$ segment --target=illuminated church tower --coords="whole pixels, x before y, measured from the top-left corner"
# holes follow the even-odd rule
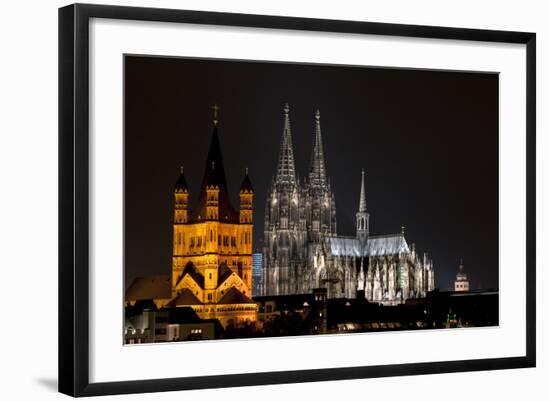
[[[313,265],[309,262],[322,239],[336,234],[336,212],[334,195],[327,175],[321,134],[320,111],[316,110],[313,140],[309,171],[302,185],[297,176],[295,165],[288,104],[284,108],[284,120],[277,169],[272,181],[266,202],[264,234],[265,238],[263,278],[263,290],[265,295],[280,295],[302,293],[308,293],[318,286],[317,280],[310,279],[318,275]]]
[[[174,209],[172,270],[172,299],[167,305],[171,307],[191,306],[201,318],[217,318],[225,326],[247,320],[255,320],[256,304],[251,300],[252,292],[252,240],[254,191],[247,170],[240,188],[240,208],[237,212],[231,204],[226,180],[218,132],[218,109],[215,105],[212,138],[203,176],[199,199],[192,211],[189,210],[189,190],[182,167],[174,189],[175,204]]]
[[[312,147],[310,167],[304,187],[303,196],[305,203],[305,209],[306,223],[308,230],[308,241],[312,243],[319,243],[322,237],[331,236],[336,234],[336,210],[334,193],[332,192],[330,182],[327,176],[321,132],[320,112],[318,109],[315,114],[315,125],[313,147]]]
[[[306,260],[306,234],[305,203],[302,198],[303,191],[296,174],[289,113],[290,109],[287,103],[284,108],[284,119],[276,173],[273,177],[266,201],[264,233],[265,240],[264,245],[263,294],[268,295],[281,295],[298,293],[302,292],[300,286],[303,282],[296,279],[305,266]]]

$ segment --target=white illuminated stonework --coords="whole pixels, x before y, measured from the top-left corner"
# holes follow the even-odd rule
[[[320,112],[315,113],[315,133],[309,172],[301,184],[295,168],[289,113],[289,106],[285,104],[283,131],[279,153],[278,165],[266,201],[264,234],[265,238],[262,285],[262,295],[280,295],[309,293],[315,288],[327,288],[328,298],[352,298],[364,295],[370,301],[388,304],[399,304],[410,298],[425,297],[427,292],[434,289],[434,272],[432,262],[425,254],[421,256],[407,243],[403,226],[400,233],[385,235],[370,235],[369,225],[370,215],[367,210],[365,178],[365,171],[361,172],[361,185],[359,207],[356,216],[356,235],[352,237],[339,236],[337,232],[335,198],[327,174],[322,143]]]

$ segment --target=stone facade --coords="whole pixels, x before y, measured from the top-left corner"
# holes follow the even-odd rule
[[[239,191],[240,206],[238,211],[234,209],[231,203],[226,181],[218,132],[217,108],[215,108],[213,135],[207,159],[198,202],[192,211],[188,210],[189,191],[182,169],[174,191],[175,202],[173,232],[172,279],[172,299],[167,305],[171,307],[190,307],[203,319],[217,318],[224,327],[241,323],[255,321],[257,305],[252,301],[252,241],[253,219],[253,189],[247,170]]]
[[[131,305],[140,300],[152,299],[158,308],[191,308],[200,319],[217,319],[224,328],[254,322],[257,314],[257,305],[252,299],[252,251],[253,205],[254,192],[247,170],[239,190],[239,211],[235,210],[231,203],[227,186],[218,132],[217,106],[215,109],[213,134],[208,154],[198,201],[192,210],[189,206],[189,190],[182,167],[174,188],[174,204],[172,268],[170,277],[142,277],[135,279],[126,291],[126,301]]]
[[[337,234],[335,195],[332,191],[324,157],[321,130],[320,111],[315,112],[314,137],[309,171],[302,184],[296,172],[289,113],[289,106],[285,104],[283,129],[277,168],[266,200],[264,236],[262,290],[264,295],[280,295],[309,293],[316,288],[326,288],[328,298],[335,298],[364,296],[370,301],[388,304],[402,303],[409,298],[423,297],[434,288],[434,275],[432,263],[426,255],[420,256],[413,247],[408,246],[403,228],[397,235],[370,235],[370,215],[367,210],[365,176],[362,171],[359,205],[356,215],[356,232],[354,237],[345,237]]]

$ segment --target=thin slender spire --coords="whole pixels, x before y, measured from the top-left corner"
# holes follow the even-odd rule
[[[278,166],[275,180],[277,184],[289,184],[296,185],[296,174],[294,157],[293,152],[292,140],[290,122],[289,113],[290,109],[287,102],[284,107],[284,124],[280,147]]]
[[[365,187],[365,172],[363,168],[362,170],[361,186],[360,199],[359,212],[362,213],[367,212],[366,194]]]
[[[214,104],[213,109],[213,122],[214,126],[218,126],[219,120],[219,113],[220,107],[216,104]]]
[[[309,177],[310,185],[320,187],[326,187],[327,182],[324,156],[320,123],[320,112],[317,108],[315,115],[315,128],[314,141],[312,150],[310,170]]]

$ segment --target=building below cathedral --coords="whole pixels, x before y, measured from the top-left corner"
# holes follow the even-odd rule
[[[261,284],[263,260],[263,256],[262,252],[252,253],[252,280],[253,296],[261,295],[262,291],[261,290]]]
[[[247,171],[239,191],[240,206],[237,212],[231,204],[226,181],[218,133],[217,107],[215,110],[213,133],[205,168],[198,202],[192,210],[189,209],[189,190],[182,167],[174,189],[174,205],[172,271],[170,277],[163,276],[140,278],[136,279],[127,290],[126,301],[131,303],[145,299],[154,299],[157,307],[172,308],[191,308],[200,319],[217,319],[224,328],[256,321],[257,306],[252,299],[252,251],[253,205],[254,191]]]
[[[290,110],[288,104],[284,107],[284,120],[277,168],[272,180],[266,201],[264,235],[262,294],[267,296],[311,293],[316,288],[326,288],[328,298],[365,298],[370,301],[390,305],[404,303],[407,299],[425,297],[428,292],[434,290],[434,272],[432,262],[425,253],[421,256],[407,243],[403,226],[400,232],[387,235],[370,235],[370,214],[367,209],[367,203],[364,171],[362,171],[358,209],[356,215],[356,231],[354,236],[345,237],[337,234],[335,197],[327,172],[322,141],[320,115],[318,109],[314,117],[314,136],[309,170],[302,183],[296,173],[289,114]]]

